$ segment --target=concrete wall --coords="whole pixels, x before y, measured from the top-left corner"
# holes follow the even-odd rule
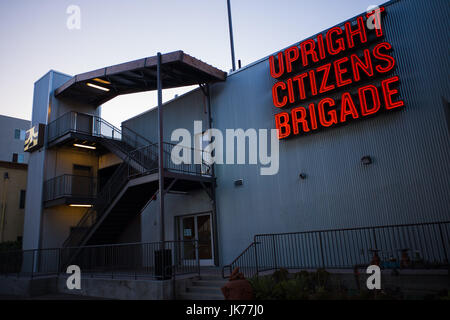
[[[28,130],[31,122],[27,120],[11,117],[0,115],[0,161],[12,161],[13,153],[22,154],[24,157],[24,163],[28,163],[29,154],[24,151],[24,140],[15,138],[15,129]]]
[[[66,284],[67,278],[61,275],[58,279],[57,291],[61,293],[73,294],[85,296],[100,297],[109,299],[132,300],[172,300],[173,290],[172,280],[157,281],[147,280],[104,279],[98,279],[85,277],[81,279],[81,290],[68,290]]]

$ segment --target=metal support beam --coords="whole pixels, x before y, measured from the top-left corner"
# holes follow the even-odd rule
[[[211,188],[210,192],[207,192],[211,200],[212,204],[212,220],[214,251],[214,264],[218,266],[220,263],[219,259],[218,232],[217,214],[216,199],[216,179],[211,183]],[[210,85],[206,84],[207,99],[208,119],[208,125],[209,129],[213,129],[213,120],[211,110],[211,98],[210,91],[211,93]],[[212,164],[212,176],[215,177],[215,166],[216,165]]]
[[[172,187],[176,182],[178,179],[176,179],[176,178],[172,180],[168,187],[164,190],[164,194],[169,193],[169,192]]]
[[[231,9],[230,0],[227,0],[228,17],[229,25],[230,43],[231,50],[232,66],[232,70],[234,71],[236,70],[235,61],[234,44],[233,35],[232,22],[231,13]]]
[[[158,115],[159,137],[158,141],[159,151],[159,188],[160,229],[160,241],[165,241],[165,235],[164,212],[164,163],[163,158],[164,154],[163,149],[163,121],[162,98],[162,85],[161,62],[161,53],[157,52],[157,81],[158,103]]]

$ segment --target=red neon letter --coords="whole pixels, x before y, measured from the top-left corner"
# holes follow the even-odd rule
[[[276,130],[277,128],[278,135],[278,139],[282,139],[290,135],[289,116],[290,115],[286,112],[280,112],[282,113],[275,114]],[[284,132],[281,131],[283,131],[282,129],[284,128]]]
[[[275,60],[273,56],[270,56],[269,59],[270,69],[270,73],[273,78],[278,78],[284,73],[283,54],[284,53],[280,52],[277,54],[279,71],[277,73],[275,70]]]
[[[345,23],[345,27],[347,38],[348,48],[353,48],[355,44],[354,45],[354,41],[353,37],[358,34],[361,41],[361,43],[363,43],[367,42],[367,38],[365,28],[364,22],[362,17],[358,17],[357,20],[357,28],[354,30],[352,30],[351,24],[352,23],[348,22]]]
[[[299,134],[299,130],[298,125],[301,121],[302,125],[302,128],[303,132],[309,132],[310,130],[308,126],[308,124],[306,120],[306,109],[303,107],[297,107],[291,110],[292,121],[293,133],[295,135]],[[300,113],[300,116],[298,116],[298,113]]]
[[[321,84],[319,90],[320,93],[323,93],[334,89],[335,87],[335,85],[333,84],[327,85],[329,74],[331,67],[331,63],[328,63],[317,68],[316,71],[324,71],[324,73]]]
[[[316,116],[315,107],[314,103],[310,103],[308,108],[309,110],[311,124],[311,128],[312,130],[316,130],[317,128],[317,121]]]
[[[319,56],[322,61],[325,57],[325,51],[323,39],[323,35],[321,34],[320,33],[317,37],[317,43],[319,51]]]
[[[396,89],[391,89],[389,88],[389,84],[394,83],[399,81],[399,77],[398,76],[394,76],[394,77],[389,78],[382,81],[382,87],[385,104],[385,108],[388,110],[404,106],[404,102],[405,101],[401,100],[394,102],[392,100],[392,95],[398,94],[398,90]]]
[[[376,70],[381,73],[385,73],[390,71],[394,68],[395,64],[395,60],[392,56],[385,54],[380,53],[380,49],[383,48],[387,51],[391,49],[391,45],[387,42],[383,42],[378,44],[374,47],[373,52],[374,57],[378,59],[378,60],[382,60],[387,62],[387,64],[384,68],[379,65],[375,66]]]
[[[280,82],[275,83],[273,87],[272,88],[272,92],[273,102],[276,107],[280,108],[286,105],[287,101],[287,97],[285,95],[280,103],[278,95],[278,90],[279,86],[282,90],[286,90],[286,86],[284,82],[280,81]]]
[[[306,98],[305,93],[305,89],[303,80],[307,75],[307,73],[303,73],[301,74],[296,76],[292,78],[293,81],[297,81],[298,82],[298,86],[299,90],[300,98],[302,100]]]
[[[368,85],[358,89],[361,111],[361,115],[364,116],[370,115],[375,113],[379,111],[380,107],[380,102],[378,94],[378,91],[376,87],[372,85]],[[367,104],[366,95],[366,91],[369,91],[371,94],[373,102],[373,107],[370,109],[368,109]]]
[[[307,66],[309,64],[308,61],[308,55],[311,55],[312,59],[314,62],[318,62],[317,54],[315,51],[315,41],[311,39],[310,39],[303,41],[300,45],[302,57],[302,62],[303,66]],[[309,48],[308,50],[306,47],[307,45]]]
[[[342,74],[346,73],[348,71],[346,68],[342,68],[339,66],[343,63],[348,61],[349,60],[348,57],[345,57],[334,61],[334,65],[336,77],[336,82],[338,87],[339,87],[352,83],[352,80],[350,79],[343,80],[342,78]]]
[[[326,40],[328,52],[332,55],[335,55],[339,53],[344,50],[345,50],[344,39],[341,37],[336,40],[337,45],[338,43],[338,47],[336,50],[333,46],[332,41],[332,34],[335,33],[339,35],[343,34],[342,33],[342,29],[338,27],[333,27],[327,32],[326,36]]]
[[[381,13],[386,10],[385,9],[384,7],[379,7],[381,8],[377,8],[366,14],[366,17],[370,19],[371,15],[375,15],[373,18],[373,24],[376,34],[377,37],[379,37],[383,35],[383,32],[381,22]]]
[[[325,127],[329,127],[332,125],[337,123],[337,117],[336,110],[330,110],[326,113],[330,116],[331,119],[329,121],[325,119],[325,114],[324,105],[326,102],[329,106],[333,106],[335,105],[335,101],[331,98],[324,98],[319,102],[318,107],[319,118],[321,125]]]
[[[364,55],[365,63],[362,62],[357,55],[353,54],[351,56],[352,68],[355,82],[359,81],[360,79],[359,69],[360,69],[366,73],[369,77],[373,76],[373,69],[371,61],[370,53],[368,49],[364,49]]]
[[[293,103],[294,101],[293,83],[292,78],[291,77],[287,80],[287,84],[289,99],[289,103]]]
[[[346,122],[346,120],[347,116],[351,114],[353,118],[353,119],[357,119],[359,116],[351,96],[349,92],[344,92],[342,96],[341,104],[341,108],[340,121],[342,122]]]
[[[311,94],[314,95],[312,96],[317,95],[317,87],[315,75],[314,70],[311,70],[307,73],[309,74],[311,89]]]
[[[299,57],[299,50],[297,46],[293,46],[285,50],[286,69],[287,74],[288,73],[292,72],[292,62],[296,61]],[[293,53],[293,56],[290,54]]]

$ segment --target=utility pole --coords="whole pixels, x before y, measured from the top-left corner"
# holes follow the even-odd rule
[[[234,47],[233,32],[232,26],[231,9],[230,0],[227,0],[228,16],[229,28],[230,42],[231,52],[232,66],[232,70],[234,71],[236,70],[235,59]]]
[[[164,211],[164,163],[163,158],[164,154],[163,149],[163,121],[162,98],[162,91],[161,58],[161,53],[157,52],[157,80],[158,102],[158,119],[159,135],[158,144],[159,150],[158,154],[159,156],[159,171],[158,169],[159,177],[159,194],[160,228],[160,240],[161,242],[165,241]]]

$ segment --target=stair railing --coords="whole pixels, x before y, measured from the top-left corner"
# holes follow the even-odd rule
[[[63,247],[79,246],[94,225],[102,216],[111,203],[114,198],[128,181],[128,164],[124,161],[116,170],[112,176],[101,190],[96,199],[93,206],[87,210],[76,226],[71,231],[69,236],[63,244]]]

